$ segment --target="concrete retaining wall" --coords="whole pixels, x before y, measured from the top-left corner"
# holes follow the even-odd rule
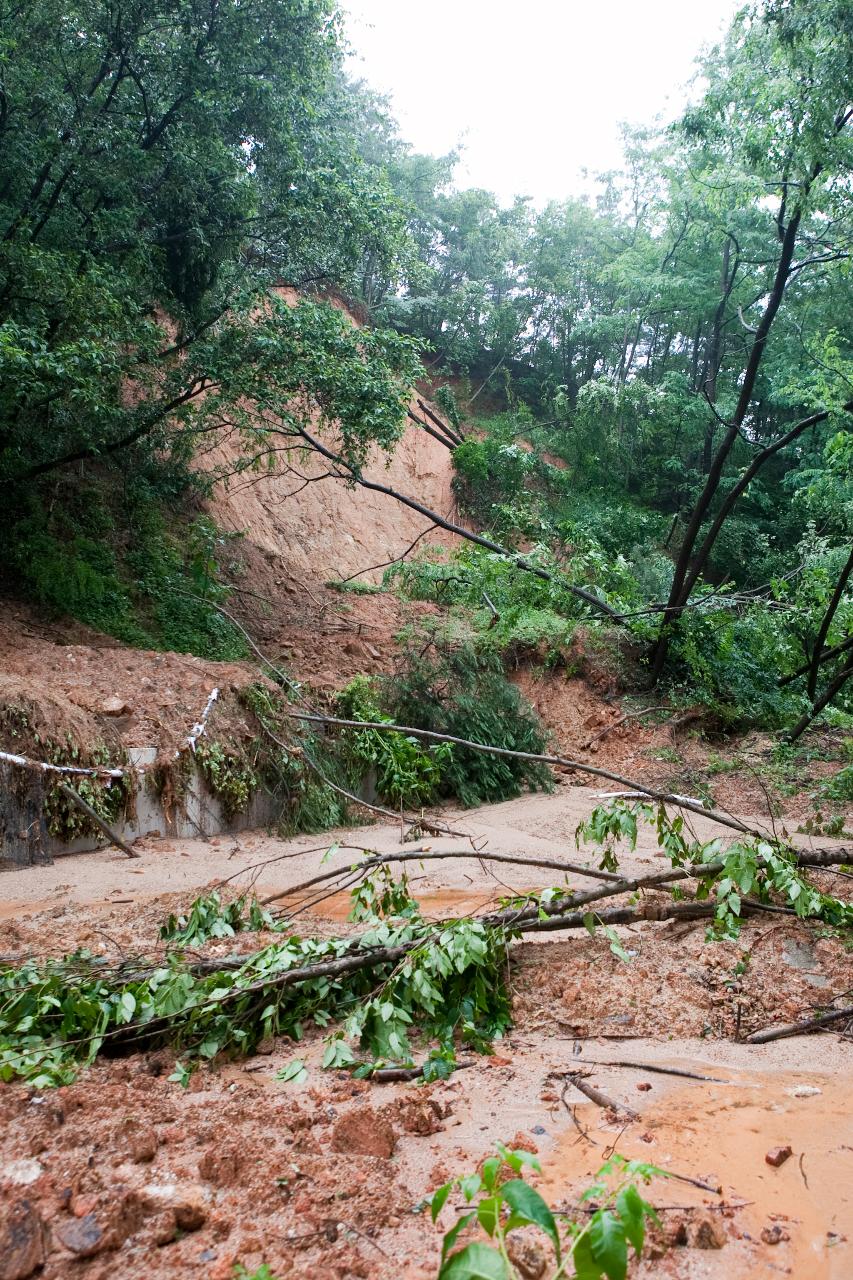
[[[133,812],[115,826],[116,833],[129,843],[139,837],[157,835],[176,838],[204,836],[265,826],[275,821],[277,815],[274,799],[264,792],[256,793],[245,812],[226,821],[220,803],[210,791],[198,769],[192,770],[183,804],[167,815],[159,796],[155,795],[146,780],[145,768],[152,763],[156,755],[155,748],[130,748],[127,753],[136,779]],[[46,776],[0,761],[0,869],[49,863],[58,857],[102,848],[107,842],[93,837],[66,842],[49,835],[42,810],[44,791],[48,783]]]

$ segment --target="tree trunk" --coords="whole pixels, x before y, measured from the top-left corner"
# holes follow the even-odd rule
[[[833,619],[841,602],[842,597],[853,570],[853,547],[838,580],[829,604],[825,612],[815,641],[808,678],[807,689],[809,698],[814,701],[824,645]]]
[[[791,218],[785,231],[771,291],[752,343],[734,416],[717,449],[708,472],[704,488],[695,505],[686,529],[659,635],[651,656],[652,682],[659,678],[667,655],[671,626],[680,613],[687,598],[684,591],[696,542],[702,525],[720,485],[724,466],[747,415],[759,369],[769,333],[783,299],[794,254],[801,217],[799,207]]]

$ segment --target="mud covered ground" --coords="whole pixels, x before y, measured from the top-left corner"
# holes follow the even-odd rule
[[[636,1276],[726,1279],[769,1275],[838,1280],[853,1273],[853,1111],[848,1084],[853,1050],[840,1033],[752,1046],[736,1041],[759,1027],[809,1014],[853,987],[849,952],[824,930],[769,915],[747,925],[736,943],[706,944],[701,926],[648,923],[619,930],[631,964],[616,960],[603,937],[573,934],[517,944],[511,955],[514,1028],[489,1056],[435,1085],[366,1083],[320,1069],[323,1033],[311,1030],[299,1047],[281,1038],[246,1062],[215,1063],[198,1071],[187,1089],[169,1080],[174,1057],[164,1050],[93,1064],[71,1086],[41,1093],[19,1084],[0,1085],[1,1280],[40,1274],[47,1280],[229,1278],[238,1262],[252,1272],[266,1262],[274,1275],[426,1280],[436,1274],[441,1235],[421,1208],[424,1197],[449,1177],[472,1171],[499,1141],[538,1152],[543,1174],[531,1175],[553,1204],[570,1212],[608,1151],[644,1158],[672,1174],[648,1189],[663,1222]],[[81,944],[105,957],[155,951],[162,918],[226,875],[235,891],[253,880],[262,896],[292,888],[314,871],[332,836],[282,842],[259,832],[208,841],[146,841],[136,865],[108,850],[1,877],[0,951],[8,958],[63,953]],[[470,814],[447,812],[447,822],[491,852],[514,850],[581,860],[570,835],[593,801],[588,790],[561,786],[553,796],[528,796]],[[474,911],[539,881],[528,869],[489,865],[471,854],[463,859],[409,866],[426,914],[438,917]],[[299,915],[300,894],[285,901],[302,933],[346,932],[346,901],[336,894]],[[377,826],[336,834],[347,846],[398,849],[400,828]],[[621,1108],[603,1111],[555,1076],[580,1069]],[[625,866],[638,872],[660,867],[650,831]],[[305,1085],[284,1084],[274,1077],[296,1055],[309,1067]],[[777,1169],[765,1163],[767,1152],[790,1144],[793,1155]],[[821,872],[824,885],[845,896],[850,882]],[[463,837],[446,837],[431,848],[464,847]],[[354,849],[340,849],[328,865],[352,861]],[[660,1068],[687,1070],[711,1080],[665,1074]],[[240,948],[269,940],[263,935],[242,935]],[[204,952],[228,951],[231,942],[208,943]],[[701,835],[713,835],[713,824],[699,820]]]

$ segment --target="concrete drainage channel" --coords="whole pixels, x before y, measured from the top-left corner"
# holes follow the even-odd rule
[[[244,812],[226,819],[220,802],[211,792],[197,767],[191,768],[182,802],[166,809],[161,798],[147,785],[146,774],[158,754],[154,747],[127,748],[129,771],[135,775],[133,802],[125,819],[111,824],[116,834],[128,843],[145,836],[201,837],[265,826],[275,819],[276,807],[273,797],[261,791],[256,792]],[[23,769],[8,760],[0,760],[0,869],[51,863],[55,858],[105,848],[107,841],[92,835],[68,842],[50,835],[43,810],[44,774]]]

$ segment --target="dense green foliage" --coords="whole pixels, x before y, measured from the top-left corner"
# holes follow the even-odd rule
[[[547,581],[503,584],[503,568],[481,556],[433,588],[467,607],[494,604],[492,648],[564,654],[576,622],[595,615],[559,583],[592,588],[644,653],[650,674],[713,706],[724,720],[784,726],[796,737],[818,714],[850,711],[851,510],[851,223],[853,16],[848,0],[756,0],[737,14],[725,39],[702,58],[697,96],[668,129],[627,132],[623,169],[601,176],[596,200],[569,199],[537,209],[521,195],[505,208],[491,193],[454,187],[455,156],[418,156],[401,139],[386,102],[343,75],[340,21],[333,0],[129,0],[52,0],[24,7],[0,1],[0,532],[12,549],[1,570],[10,585],[130,642],[236,657],[243,644],[216,609],[219,571],[229,553],[221,536],[198,520],[198,500],[222,475],[266,466],[295,443],[318,448],[318,431],[354,483],[372,444],[390,451],[400,436],[421,345],[428,345],[438,400],[452,425],[501,405],[505,415],[456,449],[457,496],[470,518],[548,569]],[[198,446],[226,440],[229,451],[199,479]],[[341,293],[365,308],[360,328],[329,301]]]
[[[173,1044],[195,1063],[223,1054],[245,1055],[266,1037],[283,1033],[299,1041],[308,1022],[325,1028],[332,1019],[345,1019],[342,1029],[329,1034],[324,1066],[356,1065],[358,1060],[350,1041],[372,1060],[411,1061],[411,1030],[438,1041],[451,1062],[456,1042],[486,1052],[490,1040],[508,1025],[504,933],[473,921],[458,921],[438,928],[422,918],[404,883],[390,894],[382,883],[367,882],[354,891],[354,917],[367,926],[358,939],[323,940],[290,936],[266,947],[238,966],[199,973],[176,948],[157,966],[131,960],[114,967],[84,951],[56,962],[31,960],[0,972],[0,1080],[24,1077],[40,1087],[70,1082],[81,1066],[116,1044],[160,1041]],[[199,899],[183,919],[169,918],[160,933],[181,946],[244,927],[268,927],[258,909],[245,921],[240,907],[223,911],[220,903]],[[360,970],[320,975],[290,986],[279,981],[289,970],[371,951],[377,947],[402,947],[404,957]],[[186,1081],[190,1067],[181,1063],[173,1078]]]
[[[365,927],[356,938],[320,939],[286,936],[246,958],[196,965],[183,948],[248,930],[286,929],[243,895],[231,904],[211,893],[162,923],[160,938],[169,944],[165,958],[124,957],[115,963],[82,951],[60,960],[29,959],[0,969],[0,1081],[21,1077],[40,1087],[67,1082],[100,1053],[145,1043],[171,1043],[191,1062],[250,1053],[263,1038],[281,1033],[299,1041],[308,1022],[321,1027],[340,1022],[328,1035],[324,1067],[352,1067],[365,1076],[386,1062],[413,1063],[413,1033],[432,1043],[427,1075],[435,1078],[452,1070],[459,1044],[483,1051],[508,1027],[507,948],[517,931],[520,907],[532,918],[573,913],[575,893],[564,885],[509,900],[513,914],[503,922],[465,918],[436,923],[424,919],[404,877],[396,881],[387,868],[361,868],[358,862],[341,870],[344,877],[356,876],[350,919]],[[577,840],[591,840],[601,848],[602,865],[618,870],[620,841],[634,848],[640,818],[654,822],[660,847],[675,870],[690,866],[699,881],[697,899],[715,895],[712,938],[737,938],[746,901],[786,907],[799,917],[850,930],[853,907],[813,887],[788,845],[767,839],[700,842],[692,838],[682,816],[671,818],[664,807],[619,801],[597,808],[578,829]],[[593,937],[599,927],[618,958],[631,962],[611,927],[601,922],[592,908],[583,919]],[[186,1081],[191,1067],[183,1062],[172,1078]],[[294,1063],[282,1078],[297,1078],[305,1068]],[[287,972],[308,967],[297,982]]]
[[[367,728],[347,730],[342,739],[342,747],[350,767],[360,781],[375,771],[376,790],[381,799],[400,807],[420,807],[433,799],[452,759],[453,752],[450,744],[438,744],[427,749],[414,738]],[[368,677],[354,678],[336,697],[336,711],[343,718],[382,723],[393,723],[392,717],[385,715],[378,694]]]
[[[724,719],[789,725],[796,734],[827,705],[845,706],[847,667],[833,647],[847,640],[850,446],[853,321],[849,277],[853,231],[850,212],[853,14],[845,0],[766,1],[741,10],[724,41],[702,60],[703,92],[673,127],[627,135],[624,170],[603,176],[597,202],[568,201],[538,210],[522,199],[505,209],[487,192],[453,190],[447,164],[398,153],[398,166],[420,178],[407,192],[420,261],[408,274],[406,292],[385,299],[384,310],[401,328],[428,338],[445,369],[468,377],[468,409],[476,412],[482,391],[511,411],[484,439],[469,436],[456,453],[458,494],[469,513],[507,543],[543,543],[573,581],[591,581],[629,614],[634,635],[651,646],[652,678],[665,674],[719,708]],[[609,565],[629,563],[640,600],[607,584],[607,568],[584,574],[572,560],[578,534],[596,539]],[[545,449],[568,466],[560,476],[544,461]],[[653,608],[644,622],[636,622],[637,603]],[[726,586],[725,600],[702,583]],[[609,516],[616,538],[602,536]]]
[[[406,639],[407,663],[387,685],[388,707],[397,723],[523,752],[540,753],[546,749],[546,736],[534,712],[506,677],[498,656],[468,642],[465,637],[445,636],[439,631],[415,632]],[[549,772],[537,762],[491,756],[456,745],[442,764],[441,791],[457,797],[466,806],[502,800],[520,793],[523,787],[546,789],[550,784]]]
[[[239,444],[230,469],[250,466],[267,447],[269,430],[290,436],[306,421],[337,423],[342,454],[357,465],[370,441],[390,448],[401,431],[406,392],[417,367],[411,342],[390,332],[356,330],[335,307],[316,296],[291,307],[276,287],[357,289],[367,258],[393,280],[402,244],[403,220],[384,174],[358,154],[359,96],[341,79],[338,21],[327,0],[227,0],[212,6],[199,0],[133,0],[126,4],[56,0],[24,7],[0,3],[0,476],[3,541],[16,549],[2,572],[44,601],[136,643],[155,643],[227,656],[238,648],[230,632],[208,609],[174,605],[174,589],[192,575],[158,512],[195,488],[188,470],[199,440],[228,435]]]

